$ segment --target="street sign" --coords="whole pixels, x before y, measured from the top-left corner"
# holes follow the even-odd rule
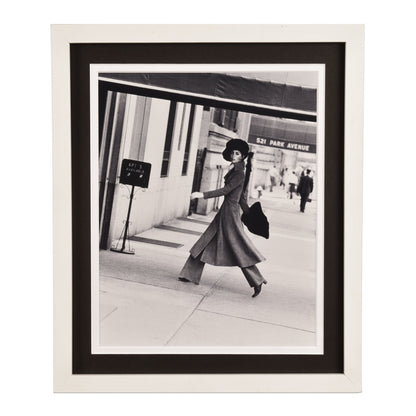
[[[137,186],[143,188],[147,188],[149,181],[151,168],[151,164],[149,163],[128,159],[123,159],[121,168],[120,177],[120,183],[128,185]]]
[[[262,146],[272,147],[281,149],[297,151],[309,153],[316,153],[316,144],[309,144],[279,139],[271,138],[258,137],[254,135],[250,134],[248,138],[248,143],[254,144]]]

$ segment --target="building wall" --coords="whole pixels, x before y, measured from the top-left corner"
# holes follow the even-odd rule
[[[168,173],[167,177],[160,178],[163,153],[165,143],[170,101],[152,98],[147,98],[147,108],[141,100],[134,103],[134,98],[130,103],[130,108],[126,109],[123,131],[123,141],[124,145],[120,154],[120,167],[122,158],[134,156],[129,152],[132,148],[136,154],[142,148],[143,161],[152,164],[148,189],[135,188],[135,195],[132,205],[129,229],[129,235],[137,234],[156,225],[164,223],[176,217],[186,216],[188,212],[197,149],[200,131],[202,112],[202,106],[196,106],[194,117],[194,125],[192,134],[187,174],[182,176],[182,169],[188,129],[191,104],[177,103],[177,106],[171,148],[171,154]],[[109,237],[110,242],[120,237],[127,214],[131,187],[118,183],[116,186]],[[143,116],[145,111],[145,124],[146,130],[144,135],[138,134],[137,119]],[[138,106],[143,106],[143,111],[136,111]],[[142,144],[136,143],[141,140]]]

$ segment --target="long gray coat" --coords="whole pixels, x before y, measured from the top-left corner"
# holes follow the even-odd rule
[[[224,179],[225,183],[224,187],[216,190],[204,192],[204,199],[221,196],[225,197],[222,205],[216,216],[203,234],[190,250],[192,257],[197,258],[202,252],[201,261],[212,265],[223,266],[238,266],[242,268],[249,267],[266,259],[259,253],[245,233],[241,219],[240,205],[245,213],[248,207],[245,195],[242,191],[245,177],[244,170],[244,161],[235,164],[233,169],[225,175]]]

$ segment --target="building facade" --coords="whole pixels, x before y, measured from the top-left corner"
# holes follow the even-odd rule
[[[258,185],[266,189],[269,180],[268,171],[273,166],[280,170],[286,167],[299,169],[304,160],[310,160],[316,140],[316,114],[316,89],[296,87],[223,74],[150,74],[123,73],[119,74],[105,74],[100,84],[99,139],[99,192],[100,248],[109,249],[113,241],[118,240],[122,235],[128,209],[131,187],[120,183],[120,168],[124,158],[150,163],[151,167],[148,189],[136,188],[130,216],[128,236],[134,235],[175,218],[187,216],[191,212],[206,214],[219,208],[222,202],[221,198],[190,200],[191,192],[212,190],[223,186],[223,178],[230,164],[222,158],[222,153],[228,140],[238,138],[247,141],[254,154],[253,168],[249,185],[249,195],[255,196]],[[298,156],[310,145],[308,159]],[[285,110],[285,106],[296,105],[300,108],[294,111]],[[268,108],[280,104],[282,108]],[[230,97],[238,103],[229,103]],[[124,86],[126,82],[135,86]],[[194,94],[212,94],[198,96]]]
[[[99,173],[100,179],[100,248],[109,248],[114,240],[120,238],[125,223],[131,186],[120,184],[119,178],[122,159],[130,159],[144,161],[151,164],[151,171],[148,189],[136,188],[130,216],[129,235],[133,235],[174,218],[188,215],[189,197],[191,191],[202,116],[202,106],[148,97],[109,91],[107,101],[101,137]]]

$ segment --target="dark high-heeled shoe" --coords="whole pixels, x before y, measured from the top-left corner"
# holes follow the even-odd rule
[[[264,282],[259,285],[254,287],[254,294],[252,296],[253,298],[259,295],[261,291],[263,283],[265,284],[268,282]]]
[[[192,282],[188,279],[183,277],[179,277],[178,280],[184,282]]]

